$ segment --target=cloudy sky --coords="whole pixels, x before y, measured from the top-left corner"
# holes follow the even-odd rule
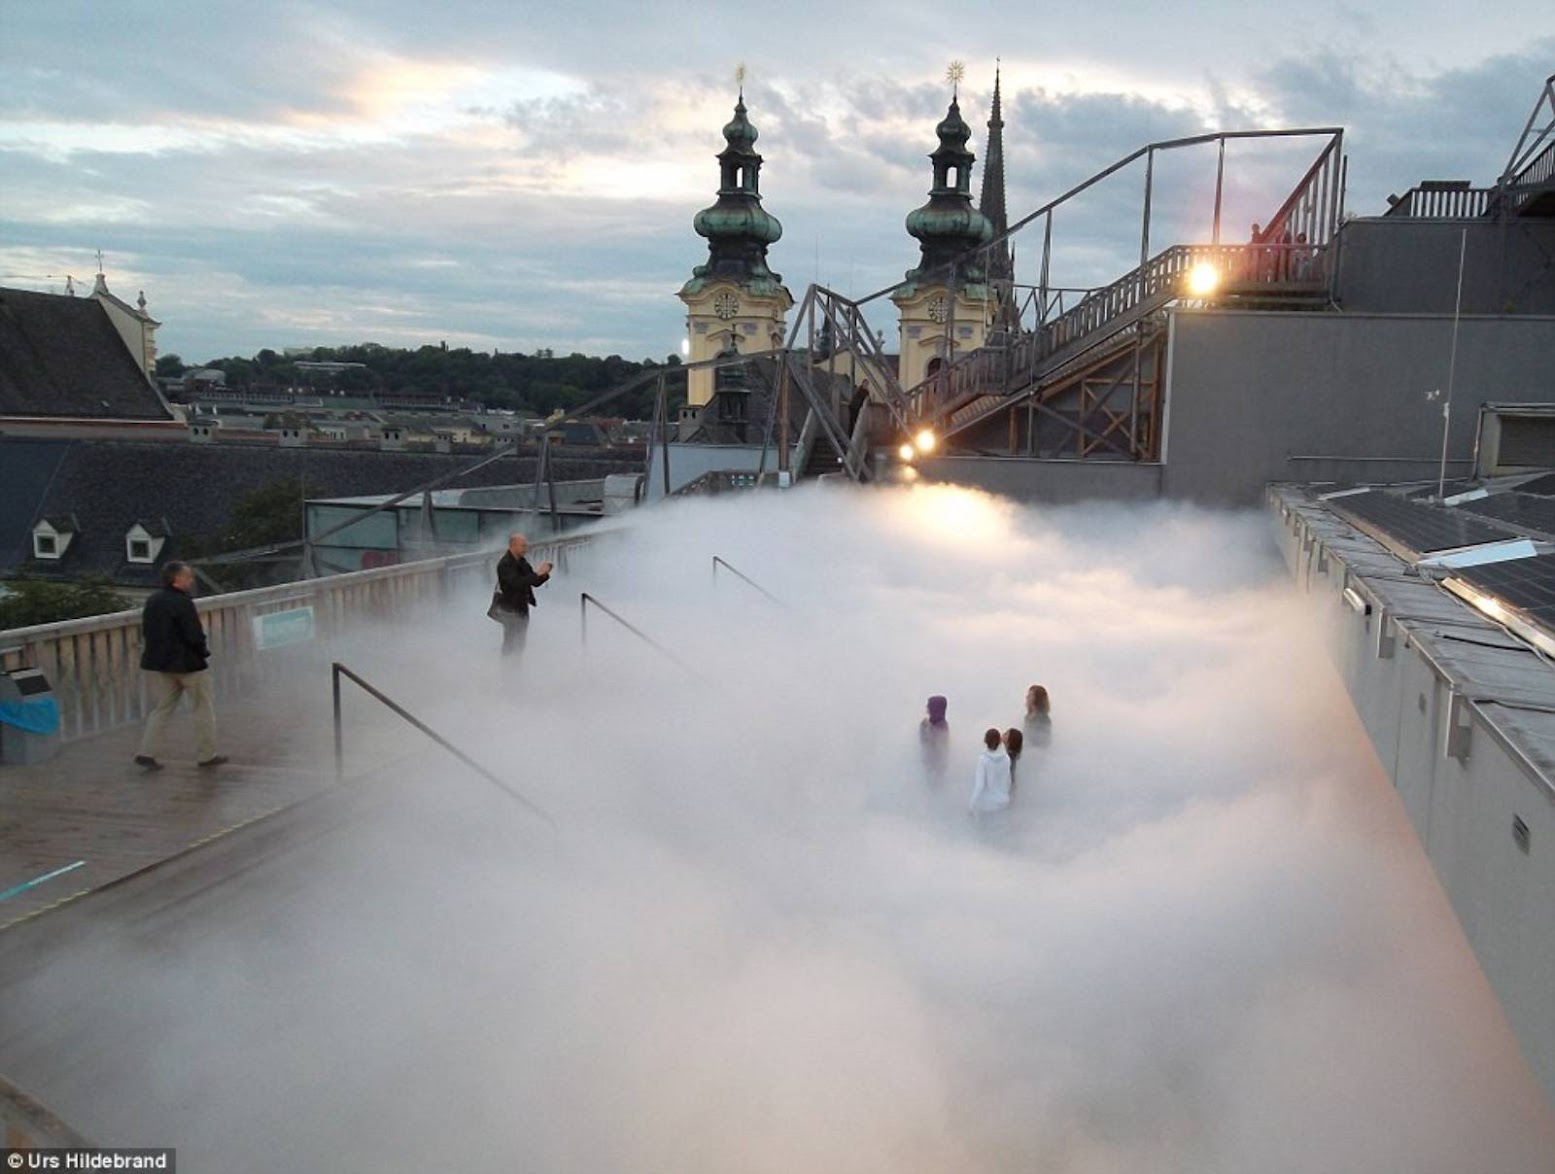
[[[926,197],[934,124],[945,112],[949,60],[966,62],[961,102],[980,155],[996,57],[1002,57],[1010,213],[1017,217],[1142,144],[1211,130],[1343,125],[1351,161],[1348,208],[1365,216],[1423,177],[1495,180],[1555,64],[1546,0],[1514,0],[1472,11],[1444,0],[1164,5],[1133,0],[1090,6],[900,3],[874,7],[799,2],[748,13],[587,0],[559,6],[494,0],[227,3],[223,0],[5,0],[0,18],[0,285],[62,291],[67,273],[89,284],[100,248],[112,290],[131,301],[144,288],[163,349],[193,361],[275,347],[372,341],[661,357],[679,349],[684,315],[674,293],[706,252],[690,221],[712,198],[739,63],[765,162],[762,192],[785,232],[769,257],[797,298],[814,279],[857,297],[888,285],[917,260],[902,217]],[[1057,284],[1094,285],[1120,276],[1137,250],[1141,175],[1128,172],[1059,219]],[[1322,144],[1316,139],[1261,154],[1251,147],[1228,157],[1228,234],[1271,212]],[[1213,152],[1182,153],[1159,172],[1159,206],[1178,221],[1152,231],[1154,243],[1207,238]],[[1037,241],[1017,241],[1021,280],[1034,280]]]

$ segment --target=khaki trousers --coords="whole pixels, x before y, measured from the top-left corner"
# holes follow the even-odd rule
[[[152,704],[147,716],[139,751],[142,756],[156,757],[160,749],[166,724],[176,709],[181,697],[187,692],[193,704],[197,761],[204,762],[216,755],[216,727],[209,672],[175,673],[149,671],[145,673]]]

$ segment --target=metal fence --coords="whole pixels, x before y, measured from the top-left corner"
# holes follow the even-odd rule
[[[313,641],[327,642],[363,620],[388,620],[408,615],[414,608],[449,596],[476,583],[493,583],[497,551],[481,551],[326,577],[196,600],[212,649],[211,671],[218,694],[249,685],[254,680],[263,648],[265,626],[262,617],[293,613],[305,619]],[[70,742],[143,719],[148,705],[142,675],[138,668],[141,645],[140,612],[136,610],[0,632],[0,669],[39,668],[47,675],[60,710],[62,739]],[[535,559],[549,559],[565,571],[568,553],[595,540],[591,534],[536,542],[530,549]]]

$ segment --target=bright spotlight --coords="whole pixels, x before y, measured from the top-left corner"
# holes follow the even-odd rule
[[[899,447],[898,454],[901,460],[906,461],[911,461],[915,455],[915,451],[912,445],[904,443]]]
[[[1201,262],[1192,267],[1187,276],[1187,289],[1190,295],[1196,298],[1206,298],[1213,294],[1218,287],[1221,277],[1218,267],[1208,262]]]
[[[681,355],[685,357],[689,356],[690,350],[690,342],[689,338],[683,338],[680,345]]]
[[[914,444],[920,453],[927,454],[933,451],[937,442],[937,438],[931,429],[925,428],[918,433],[914,439]]]

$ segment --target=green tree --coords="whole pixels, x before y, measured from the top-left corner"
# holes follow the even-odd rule
[[[298,477],[277,479],[236,499],[229,522],[216,538],[220,552],[236,551],[269,544],[299,540],[303,537],[305,486]]]
[[[176,352],[158,356],[155,362],[155,373],[158,377],[175,378],[184,375],[188,368]]]
[[[303,539],[306,487],[300,478],[280,478],[235,499],[229,523],[213,537],[180,539],[180,557],[196,564],[206,577],[228,590],[240,590],[294,579],[298,564],[296,551],[281,552],[277,561],[243,561],[205,566],[205,560],[220,555]]]
[[[107,578],[93,576],[69,583],[55,583],[19,576],[4,585],[0,598],[0,630],[25,627],[127,610],[134,606],[130,599],[114,590]]]

